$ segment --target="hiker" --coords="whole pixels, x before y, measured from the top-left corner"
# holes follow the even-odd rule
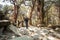
[[[26,18],[24,18],[25,23],[27,30],[28,28],[28,20],[29,20],[27,16]]]

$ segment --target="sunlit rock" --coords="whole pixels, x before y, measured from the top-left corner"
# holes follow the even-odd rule
[[[8,39],[11,40],[32,40],[34,39],[28,36],[23,36],[21,37],[17,37],[13,39]]]
[[[29,30],[27,29],[20,29],[20,33],[23,35],[29,35]]]
[[[9,29],[17,35],[20,35],[21,37],[21,35],[17,27],[12,25],[11,26],[10,24]]]

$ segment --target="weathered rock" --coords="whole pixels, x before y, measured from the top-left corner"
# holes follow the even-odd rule
[[[9,29],[17,35],[18,35],[22,36],[21,35],[19,31],[18,28],[12,25],[11,26],[10,24]]]
[[[60,34],[55,31],[53,29],[50,28],[37,28],[37,27],[30,27],[27,30],[26,27],[21,27],[21,28],[18,28],[12,25],[10,25],[9,29],[10,28],[10,30],[12,30],[15,34],[20,35],[20,37],[18,37],[14,35],[10,36],[9,40],[31,40],[27,38],[33,38],[33,40],[58,40],[60,38]],[[7,32],[8,36],[11,35],[10,33]],[[20,35],[21,34],[21,35]]]
[[[35,40],[39,40],[39,35],[35,35],[31,37],[34,39]]]
[[[23,35],[29,35],[28,29],[20,29],[20,33]]]
[[[22,28],[18,28],[20,33],[23,35],[29,35],[29,30],[25,28],[27,27],[20,27]]]
[[[38,30],[36,33],[40,34],[44,36],[50,32],[46,29],[40,29],[42,30]]]
[[[46,37],[44,37],[43,40],[50,40]]]
[[[17,37],[13,39],[8,39],[11,40],[32,40],[34,39],[28,36],[23,36],[21,37]]]
[[[32,32],[37,32],[35,31],[40,30],[40,28],[34,27],[29,27],[29,30]]]
[[[58,40],[52,36],[51,36],[46,37],[50,40]]]

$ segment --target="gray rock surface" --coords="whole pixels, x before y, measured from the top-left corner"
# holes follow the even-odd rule
[[[0,39],[2,40],[2,39],[8,39],[8,40],[60,40],[60,33],[56,32],[56,31],[50,28],[45,28],[45,27],[44,28],[42,27],[41,28],[35,27],[32,26],[32,27],[30,27],[27,30],[26,27],[21,27],[21,28],[18,28],[12,25],[10,25],[10,27],[9,28],[11,31],[13,31],[14,34],[13,34],[10,32],[8,33],[8,32],[6,32],[7,34],[6,36],[0,37]],[[19,35],[19,36],[16,36],[16,35]],[[16,34],[16,35],[13,35]],[[7,36],[7,37],[6,37]]]
[[[27,36],[23,36],[21,37],[17,37],[13,39],[8,39],[11,40],[33,40],[33,38]]]

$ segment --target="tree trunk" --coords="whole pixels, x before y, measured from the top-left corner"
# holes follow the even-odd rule
[[[32,19],[31,21],[32,16],[32,12],[33,12],[36,1],[37,0],[34,0],[33,3],[33,7],[31,8],[30,17],[30,25],[32,25]]]
[[[43,23],[44,19],[44,0],[40,1],[42,0],[37,0],[37,9],[39,18],[40,22],[39,20],[40,24],[41,24]],[[41,26],[43,25],[41,25],[39,25]]]
[[[16,0],[14,0],[14,14],[13,13],[14,17],[14,23],[16,23],[18,12],[18,7],[15,3],[16,3]]]

